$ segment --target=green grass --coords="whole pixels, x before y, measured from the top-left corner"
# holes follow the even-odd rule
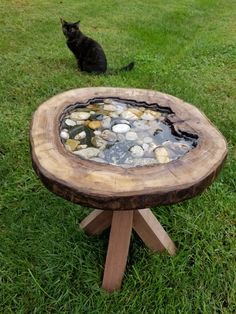
[[[2,0],[0,6],[1,37],[0,44],[0,68],[1,74],[0,87],[1,125],[0,146],[0,313],[79,313],[167,313],[236,313],[236,247],[235,243],[236,165],[236,63],[236,4],[234,0],[186,0],[114,1],[94,0],[88,1]],[[121,291],[110,295],[101,290],[101,280],[108,238],[108,232],[98,237],[87,237],[78,227],[78,222],[88,214],[88,209],[69,203],[47,191],[36,176],[31,166],[28,136],[32,114],[40,103],[55,94],[68,89],[87,86],[106,86],[148,88],[172,94],[193,104],[203,111],[225,136],[229,145],[229,157],[219,177],[205,193],[198,197],[174,206],[155,208],[154,212],[178,245],[178,253],[174,258],[164,254],[154,254],[144,247],[138,237],[133,236],[126,273]],[[76,62],[67,47],[60,28],[59,17],[75,21],[80,17],[83,31],[101,43],[105,50],[111,67],[115,69],[135,59],[135,69],[128,74],[95,76],[79,73],[76,69]]]

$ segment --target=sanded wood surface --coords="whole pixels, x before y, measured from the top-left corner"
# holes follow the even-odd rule
[[[108,247],[106,259],[102,286],[106,291],[111,292],[120,288],[124,274],[129,249],[130,239],[132,231],[133,217],[133,211],[114,211],[113,214],[110,234]]]
[[[172,204],[194,196],[200,193],[212,183],[219,171],[227,154],[227,147],[225,139],[206,117],[195,107],[173,96],[150,90],[113,88],[102,87],[98,88],[85,88],[68,91],[53,97],[40,105],[33,117],[31,128],[30,138],[33,167],[43,182],[51,191],[64,198],[79,204],[101,209],[120,210],[130,210],[165,204]],[[176,132],[181,131],[198,135],[198,146],[179,159],[165,164],[157,164],[126,169],[111,165],[98,163],[93,161],[86,160],[74,155],[66,150],[60,140],[59,133],[59,121],[64,110],[70,105],[76,102],[86,102],[97,97],[114,97],[126,100],[144,101],[148,104],[158,103],[161,107],[169,107],[175,114],[171,119]]]
[[[148,207],[147,209],[137,210],[134,212],[133,227],[134,229],[143,241],[147,247],[154,251],[160,251],[167,250],[170,255],[174,255],[176,251],[175,245],[167,233],[159,222],[151,211]]]
[[[111,225],[112,216],[112,212],[110,211],[99,210],[95,210],[87,216],[80,224],[80,228],[84,230],[87,233],[91,235],[99,234],[101,233]]]

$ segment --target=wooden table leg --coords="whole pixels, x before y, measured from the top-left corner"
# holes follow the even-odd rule
[[[144,242],[146,246],[155,251],[160,251],[167,250],[170,255],[174,255],[176,251],[175,245],[167,233],[153,214],[150,209],[146,209],[125,211],[113,211],[95,210],[90,214],[80,223],[80,227],[90,234],[99,234],[111,225],[111,229],[110,234],[106,259],[103,280],[102,286],[106,291],[111,292],[119,289],[121,285],[126,265],[128,254],[132,229],[133,228]]]
[[[166,249],[170,255],[174,255],[176,251],[175,245],[167,233],[154,215],[148,207],[147,209],[137,210],[134,212],[133,227],[134,229],[143,241],[147,247],[155,251],[162,251]]]
[[[97,209],[92,212],[80,223],[80,227],[86,232],[91,235],[100,234],[111,225],[112,217],[112,211],[97,210]]]
[[[120,288],[124,274],[125,269],[126,265],[129,247],[132,230],[133,220],[133,210],[129,211],[117,211],[113,212],[112,222],[107,253],[104,273],[102,286],[106,291],[111,292]]]

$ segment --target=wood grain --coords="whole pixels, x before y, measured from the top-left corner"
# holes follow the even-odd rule
[[[130,210],[154,206],[161,204],[172,204],[196,196],[207,188],[214,180],[222,166],[227,154],[227,147],[225,139],[206,117],[194,106],[172,96],[155,91],[148,90],[99,87],[97,88],[86,88],[71,90],[55,96],[41,104],[36,111],[32,120],[30,136],[32,162],[36,172],[46,187],[56,194],[75,203],[100,209],[121,210]],[[62,144],[59,137],[59,121],[63,111],[70,105],[76,102],[84,102],[97,97],[111,97],[129,100],[143,101],[150,105],[156,103],[163,107],[169,107],[175,114],[171,119],[176,130],[197,134],[199,138],[197,147],[181,158],[166,164],[151,165],[126,169],[120,167],[84,160],[67,151]]]
[[[112,212],[110,211],[99,210],[95,210],[87,216],[80,224],[80,228],[84,230],[87,233],[91,235],[96,235],[100,234],[111,225],[112,216]]]
[[[176,251],[175,245],[167,233],[159,222],[151,211],[148,207],[147,209],[137,210],[134,212],[133,227],[134,229],[143,241],[147,247],[154,251],[160,251],[167,250],[170,255],[174,255]]]
[[[106,259],[102,286],[106,291],[111,292],[119,289],[121,285],[126,265],[131,235],[132,231],[133,217],[133,211],[114,211],[113,215],[110,234],[108,247]]]

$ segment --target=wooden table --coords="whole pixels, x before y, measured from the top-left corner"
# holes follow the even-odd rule
[[[166,250],[171,255],[175,254],[176,248],[173,242],[148,207],[160,205],[173,204],[198,195],[211,184],[220,170],[227,154],[227,145],[225,139],[206,117],[195,107],[175,97],[151,90],[112,88],[102,87],[98,88],[87,88],[71,90],[55,96],[41,104],[33,116],[30,135],[31,150],[33,167],[45,186],[54,193],[72,202],[91,207],[96,209],[80,223],[81,228],[90,234],[98,234],[107,228],[111,226],[109,242],[102,285],[104,289],[110,292],[120,288],[126,265],[131,235],[133,228],[149,248],[155,251],[161,251]],[[166,164],[152,165],[125,169],[121,167],[84,160],[65,150],[59,136],[59,129],[60,119],[64,110],[70,105],[77,102],[85,102],[98,97],[114,97],[126,100],[134,100],[150,104],[157,103],[161,106],[170,108],[175,114],[171,119],[175,131],[198,135],[198,146],[181,158]]]

